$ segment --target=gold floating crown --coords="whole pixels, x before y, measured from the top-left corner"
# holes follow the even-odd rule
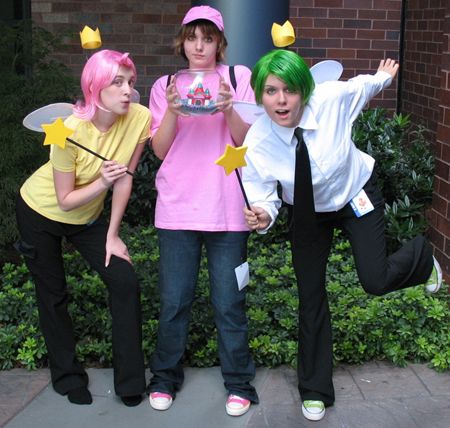
[[[82,48],[87,49],[96,49],[100,47],[102,43],[101,40],[100,33],[98,27],[94,32],[89,26],[85,26],[82,32],[80,32],[80,36]]]
[[[281,27],[278,23],[273,23],[272,27],[271,32],[273,43],[276,47],[285,47],[291,45],[295,40],[295,34],[294,29],[291,23],[287,20]]]

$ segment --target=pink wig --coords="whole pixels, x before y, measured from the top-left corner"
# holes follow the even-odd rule
[[[123,53],[111,50],[101,50],[91,56],[85,65],[81,77],[81,87],[84,97],[84,102],[78,101],[74,107],[74,115],[84,120],[91,120],[94,116],[98,108],[101,108],[100,95],[101,90],[111,85],[118,72],[120,66],[130,68],[136,77],[136,69],[134,64],[130,58],[128,53]]]

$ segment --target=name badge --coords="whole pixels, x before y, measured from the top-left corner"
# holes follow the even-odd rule
[[[355,213],[357,217],[360,217],[374,210],[374,207],[363,188],[350,202],[350,204]]]

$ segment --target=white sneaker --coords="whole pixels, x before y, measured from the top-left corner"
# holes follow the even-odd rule
[[[429,278],[425,284],[426,290],[430,293],[436,293],[441,288],[442,282],[442,270],[436,258],[433,255],[433,262],[434,264],[432,272]]]
[[[173,401],[172,396],[166,393],[158,392],[153,392],[149,394],[149,401],[152,408],[156,410],[160,410],[163,411],[169,409],[172,404]]]
[[[317,421],[321,420],[325,414],[325,406],[323,402],[318,400],[305,400],[302,404],[302,412],[305,418],[309,419],[307,420]]]

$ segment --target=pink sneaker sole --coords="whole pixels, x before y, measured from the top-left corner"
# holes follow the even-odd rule
[[[244,414],[249,410],[250,406],[250,401],[244,398],[231,394],[230,394],[227,400],[226,405],[226,411],[228,415],[233,416],[240,416]]]

